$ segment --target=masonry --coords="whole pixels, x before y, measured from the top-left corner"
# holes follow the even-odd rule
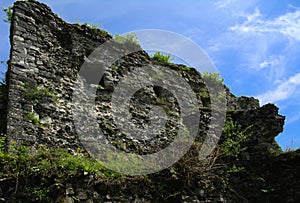
[[[72,114],[72,93],[78,72],[86,57],[99,45],[112,38],[107,32],[96,29],[92,29],[84,25],[72,25],[65,22],[51,11],[46,5],[33,1],[15,2],[11,30],[11,53],[7,80],[9,89],[8,93],[7,122],[7,134],[10,139],[34,148],[41,144],[66,148],[75,148],[81,145],[75,131]],[[154,63],[144,51],[132,55],[118,64],[118,71],[108,70],[102,81],[105,91],[100,92],[99,100],[104,101],[107,94],[111,95],[112,90],[109,86],[119,80],[122,74],[128,72],[130,66],[140,67],[148,63]],[[245,97],[237,98],[228,92],[227,96],[229,113],[235,111],[240,111],[242,115],[250,111],[256,113],[266,120],[266,116],[260,114],[260,108],[257,100]],[[275,107],[271,107],[270,123],[275,128],[272,132],[262,127],[257,127],[259,131],[265,130],[267,132],[257,133],[257,139],[264,140],[263,136],[267,141],[266,147],[273,146],[274,138],[282,129],[284,118],[278,115]],[[196,93],[206,86],[198,73],[194,69],[183,74]],[[207,98],[200,94],[199,103],[205,105]],[[248,119],[249,123],[242,122],[245,126],[254,124]],[[265,120],[258,126],[266,124]],[[175,69],[179,67],[173,65]]]
[[[79,68],[83,61],[86,54],[111,37],[105,32],[90,29],[84,26],[73,26],[66,23],[56,15],[45,5],[34,2],[15,2],[13,18],[11,28],[11,55],[7,81],[9,86],[8,101],[7,130],[9,138],[28,146],[33,146],[37,144],[46,143],[51,146],[71,147],[75,147],[79,145],[75,136],[70,109],[72,89],[75,78]],[[35,99],[25,92],[34,94],[38,87],[41,89],[41,95],[43,90],[55,94],[55,97],[44,97],[40,98],[37,94]],[[36,122],[31,121],[36,117]]]

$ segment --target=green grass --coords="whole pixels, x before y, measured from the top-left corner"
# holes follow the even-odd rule
[[[10,146],[8,152],[6,149],[6,136],[3,134],[1,134],[0,139],[0,164],[1,172],[0,177],[5,174],[10,175],[14,175],[16,172],[20,175],[34,175],[39,174],[48,176],[62,173],[70,175],[80,174],[81,173],[84,175],[92,174],[101,177],[117,177],[120,175],[117,173],[109,170],[104,167],[96,160],[88,156],[79,148],[77,150],[74,154],[71,154],[65,150],[61,149],[52,150],[45,147],[39,147],[36,153],[33,154],[29,152],[28,148],[25,146],[17,146],[15,142],[11,141]]]

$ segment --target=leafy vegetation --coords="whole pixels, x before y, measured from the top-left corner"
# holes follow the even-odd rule
[[[34,114],[36,113],[31,112],[24,115],[25,118],[30,120],[39,127],[42,128],[49,128],[51,125],[51,123],[45,122],[41,122],[43,121],[39,119],[38,115]]]
[[[131,44],[140,46],[139,45],[139,41],[136,35],[137,34],[131,33],[123,35],[116,34],[113,39],[115,40],[113,41],[123,44]]]
[[[96,30],[101,28],[101,25],[100,24],[96,24],[82,23],[78,20],[80,19],[76,19],[76,23],[74,23],[80,26],[85,26],[90,28]]]
[[[170,62],[174,59],[171,56],[171,54],[165,55],[163,54],[159,51],[155,53],[152,57],[152,59],[153,59],[158,62],[164,65],[168,65],[172,63]]]
[[[0,155],[3,151],[4,153],[6,149],[6,135],[3,133],[1,133],[0,136]]]
[[[86,27],[98,32],[100,32],[100,33],[103,37],[110,36],[110,34],[106,31],[101,28],[102,27],[101,24],[97,24],[83,23],[80,22],[79,19],[76,19],[75,25],[77,25],[81,27]]]
[[[6,8],[7,7],[2,7],[2,12],[3,10],[6,14],[6,18],[2,19],[5,21],[3,22],[11,23],[12,19],[13,11],[13,6],[9,6]]]
[[[214,84],[223,84],[224,82],[224,78],[221,78],[220,73],[215,73],[205,72],[201,74],[202,78],[206,81],[204,82],[210,82]]]
[[[39,118],[32,112],[29,112],[31,113],[25,114],[25,118],[29,119],[35,124],[39,124],[41,122]]]
[[[119,69],[119,67],[115,65],[114,65],[111,67],[113,71],[117,72]]]
[[[0,139],[0,181],[11,180],[16,183],[14,195],[19,190],[26,191],[29,195],[30,199],[24,202],[53,202],[53,197],[57,197],[58,194],[53,194],[51,191],[54,185],[59,185],[71,181],[77,177],[92,177],[104,179],[111,182],[121,179],[122,175],[113,171],[106,169],[97,161],[87,155],[83,150],[79,148],[75,151],[68,151],[61,149],[49,149],[43,146],[39,147],[35,153],[31,153],[27,146],[19,146],[13,141],[10,142],[10,146],[8,150],[6,148],[6,135],[1,134]]]
[[[83,173],[83,175],[92,174],[101,177],[115,177],[119,176],[118,173],[106,169],[98,162],[92,158],[89,157],[79,148],[72,154],[63,149],[51,150],[45,147],[39,147],[36,153],[33,154],[29,152],[28,148],[25,146],[17,146],[15,142],[13,141],[10,142],[10,146],[8,150],[6,150],[6,135],[1,134],[0,139],[0,163],[1,172],[0,177],[4,175],[12,175],[17,174],[20,176],[34,174],[34,175],[39,174],[47,176],[63,173],[69,175],[74,175],[78,173]]]
[[[243,129],[241,125],[235,122],[231,119],[227,119],[223,128],[223,131],[224,141],[221,145],[221,151],[227,155],[233,157],[238,158],[239,154],[247,149],[243,144],[247,141],[251,135],[252,134],[250,130],[253,126],[249,126],[244,129]]]
[[[98,84],[99,85],[95,84],[90,84],[90,87],[95,88],[99,90],[103,90],[105,88],[103,86]]]
[[[39,103],[42,98],[45,97],[51,98],[54,102],[57,102],[56,92],[49,89],[50,88],[43,87],[36,85],[30,85],[29,83],[25,83],[24,94],[25,99],[27,99],[32,101],[35,103]]]
[[[179,66],[179,69],[181,72],[186,71],[188,72],[192,69],[190,67],[186,66]]]

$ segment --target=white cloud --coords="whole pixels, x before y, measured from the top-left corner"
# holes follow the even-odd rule
[[[286,72],[287,66],[287,61],[286,56],[280,55],[271,55],[257,65],[256,68],[257,71],[260,71],[260,74],[264,74],[267,80],[268,79],[270,81],[280,81]]]
[[[221,1],[217,1],[214,5],[220,8],[224,8],[228,6],[232,3],[233,3],[234,0],[219,0]]]
[[[300,41],[300,9],[295,10],[294,12],[290,12],[280,16],[272,20],[264,20],[258,9],[256,9],[254,13],[246,15],[244,14],[240,16],[246,18],[246,19],[242,24],[238,24],[230,27],[230,30],[235,32],[253,34],[255,35],[267,33],[276,33],[281,34],[290,39],[294,39],[295,40]]]
[[[271,68],[278,65],[284,60],[284,56],[270,56],[270,57],[259,64],[259,69]]]
[[[266,93],[256,96],[259,100],[260,100],[261,104],[272,103],[288,99],[291,97],[296,96],[298,95],[294,95],[296,92],[297,88],[299,88],[300,84],[300,73],[297,73],[297,74],[291,77],[287,80],[286,81],[279,84],[278,85],[276,89],[274,90],[267,91]]]

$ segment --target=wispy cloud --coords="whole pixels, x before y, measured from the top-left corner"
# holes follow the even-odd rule
[[[272,103],[284,100],[286,100],[293,96],[298,96],[296,95],[295,94],[298,87],[299,89],[300,83],[300,73],[297,73],[284,82],[278,84],[278,86],[273,90],[267,91],[267,92],[257,96],[256,97],[260,100],[261,104]]]
[[[275,66],[279,65],[284,58],[284,56],[270,56],[270,57],[259,64],[259,69],[262,69],[271,68]]]
[[[232,4],[234,0],[219,0],[221,1],[217,1],[214,5],[220,8],[224,8],[231,4],[231,2]]]
[[[256,70],[259,71],[259,74],[264,74],[265,78],[270,82],[275,83],[282,80],[282,76],[283,78],[287,71],[287,61],[286,56],[280,55],[271,55],[258,64],[258,66],[256,66]]]
[[[232,26],[230,28],[231,31],[243,33],[253,34],[257,35],[267,33],[279,33],[290,39],[294,39],[295,40],[300,41],[300,9],[298,9],[292,12],[287,13],[276,18],[272,20],[264,20],[259,10],[255,8],[255,12],[251,14],[244,14],[241,16],[246,18],[246,19],[243,23]]]
[[[239,70],[242,69],[251,73],[252,77],[258,74],[261,79],[264,78],[264,83],[273,83],[268,85],[270,87],[274,86],[273,82],[292,76],[286,74],[293,72],[291,69],[296,69],[294,64],[296,59],[295,55],[299,51],[300,35],[300,8],[290,8],[291,11],[271,18],[266,14],[261,12],[259,7],[254,7],[243,10],[235,10],[231,12],[231,17],[233,24],[228,23],[226,29],[227,31],[212,39],[208,40],[207,49],[211,54],[227,55],[228,52],[234,52],[238,59],[236,66]],[[253,12],[245,12],[251,8]],[[220,5],[224,5],[219,1]]]

